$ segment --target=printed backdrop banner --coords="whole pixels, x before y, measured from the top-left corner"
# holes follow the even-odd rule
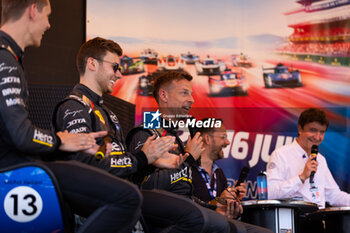
[[[242,167],[248,164],[251,168],[248,178],[248,198],[256,198],[256,175],[265,168],[270,155],[275,148],[291,142],[297,137],[297,120],[302,111],[310,107],[324,108],[331,122],[319,151],[326,157],[328,165],[341,189],[350,192],[350,171],[347,167],[350,162],[350,134],[349,130],[350,84],[350,7],[350,0],[307,0],[303,1],[289,0],[282,1],[274,0],[216,0],[187,1],[155,0],[146,1],[140,0],[104,0],[103,4],[97,0],[87,0],[87,39],[98,36],[114,40],[122,46],[124,53],[121,59],[123,78],[116,83],[112,94],[136,105],[136,125],[141,124],[144,111],[157,110],[157,105],[152,96],[153,79],[160,70],[185,70],[193,76],[192,86],[194,102],[190,114],[198,119],[209,117],[223,118],[231,144],[225,148],[225,158],[217,162],[223,169],[231,185],[238,176]],[[185,130],[182,136],[185,141],[188,134]]]

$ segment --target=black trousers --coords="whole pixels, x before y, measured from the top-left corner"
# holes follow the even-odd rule
[[[83,225],[79,228],[79,232],[89,233],[104,232],[130,232],[139,218],[142,200],[142,197],[136,186],[126,181],[112,175],[100,169],[75,161],[59,161],[55,162],[46,162],[44,163],[54,174],[58,182],[63,195],[64,201],[66,201],[75,213],[87,218]]]
[[[143,196],[142,213],[147,225],[150,232],[162,231],[161,229],[167,228],[166,232],[173,233],[184,233],[203,232],[205,225],[205,219],[201,209],[191,203],[192,201],[188,199],[165,191],[157,190],[140,190]]]
[[[258,226],[250,224],[244,223],[244,222],[232,219],[228,219],[228,218],[216,212],[215,211],[201,206],[203,209],[204,214],[207,216],[207,220],[206,231],[204,231],[208,233],[215,232],[220,232],[241,233],[274,233],[268,229]]]
[[[325,232],[323,224],[321,220],[310,220],[308,219],[304,216],[300,216],[299,218],[299,222],[297,232],[302,233],[323,233]]]
[[[250,233],[272,233],[274,232],[268,229],[259,226],[246,223],[241,221],[229,219],[230,228],[230,232],[235,232],[239,233],[243,232]]]
[[[189,232],[194,233],[273,233],[268,229],[235,220],[229,219],[222,215],[210,209],[208,209],[194,202],[189,198],[161,190],[157,190],[140,190],[143,196],[142,213],[145,220],[149,232],[156,233],[160,232],[175,233],[185,233]]]
[[[144,217],[152,233],[157,229],[168,229],[165,231],[171,233],[202,232],[226,232],[221,225],[215,224],[215,230],[209,231],[205,231],[207,221],[201,207],[197,205],[187,198],[163,191],[146,190],[142,190],[142,199],[135,185],[127,181],[110,174],[101,169],[75,161],[58,161],[44,163],[55,175],[57,179],[65,200],[69,205],[74,213],[87,218],[79,229],[79,232],[130,232],[135,225],[140,215],[140,205]],[[141,207],[141,199],[143,200]]]
[[[202,233],[200,232],[222,233],[229,232],[229,225],[225,218],[219,214],[213,211],[209,211],[201,206],[194,203],[191,199],[165,191],[159,190],[140,190],[143,195],[142,213],[150,232],[189,233]]]

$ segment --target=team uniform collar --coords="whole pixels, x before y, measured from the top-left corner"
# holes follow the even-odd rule
[[[83,94],[88,98],[95,104],[101,106],[102,106],[103,102],[103,101],[102,97],[97,94],[91,90],[91,89],[84,85],[79,83],[74,87],[73,92],[75,91],[79,92]]]
[[[12,37],[3,31],[0,30],[0,36],[3,42],[10,46],[9,47],[8,50],[14,55],[16,59],[22,66],[23,68],[23,65],[24,51],[23,51]]]

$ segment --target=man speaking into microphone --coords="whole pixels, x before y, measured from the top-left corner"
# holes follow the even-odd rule
[[[301,113],[298,122],[298,137],[293,143],[281,147],[275,150],[270,157],[267,167],[267,177],[269,193],[269,199],[289,198],[296,197],[302,197],[304,201],[316,203],[323,209],[327,201],[331,206],[350,206],[350,194],[340,190],[333,177],[327,165],[325,157],[318,152],[318,147],[323,141],[329,122],[324,111],[314,108],[310,108]]]

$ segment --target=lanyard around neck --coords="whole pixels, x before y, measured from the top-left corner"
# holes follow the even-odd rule
[[[198,170],[206,184],[206,186],[208,190],[209,194],[211,198],[211,199],[215,199],[215,198],[217,195],[217,188],[216,175],[215,170],[213,174],[213,180],[214,186],[212,189],[210,183],[210,178],[209,174],[203,169],[204,168],[198,167]]]

